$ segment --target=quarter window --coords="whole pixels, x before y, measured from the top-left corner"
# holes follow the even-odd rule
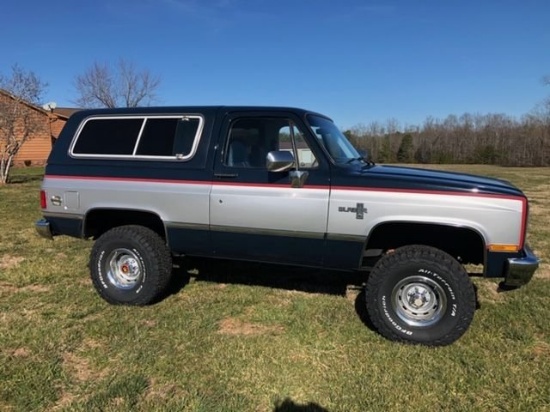
[[[141,117],[91,118],[86,120],[81,129],[71,149],[71,155],[78,157],[109,157],[142,159],[157,158],[188,160],[195,154],[202,131],[203,119],[199,116],[151,116]]]
[[[78,137],[78,139],[73,149],[73,154],[123,155],[132,155],[136,141],[144,119],[94,119],[87,122]]]
[[[162,118],[160,119],[147,119],[137,147],[136,155],[163,156],[172,156],[175,154],[173,148],[176,128],[179,119],[169,118],[168,119]]]

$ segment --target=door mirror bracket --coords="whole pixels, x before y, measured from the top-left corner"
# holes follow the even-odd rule
[[[300,188],[304,186],[307,179],[309,175],[309,172],[307,171],[294,170],[289,172],[289,175],[291,183],[291,187],[294,188]]]

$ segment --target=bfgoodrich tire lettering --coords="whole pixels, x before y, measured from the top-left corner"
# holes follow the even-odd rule
[[[471,323],[476,306],[473,286],[465,270],[454,258],[442,251],[428,246],[407,246],[398,249],[380,259],[369,276],[366,287],[366,302],[369,318],[378,331],[388,339],[409,343],[420,343],[432,346],[448,345],[463,335]]]
[[[90,256],[90,262],[91,278],[96,289],[102,298],[113,304],[144,305],[154,302],[161,296],[169,282],[172,269],[172,263],[170,253],[162,238],[158,234],[147,228],[139,226],[123,226],[109,230],[96,240]]]

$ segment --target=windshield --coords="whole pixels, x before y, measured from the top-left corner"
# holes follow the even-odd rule
[[[332,121],[326,118],[316,115],[308,115],[307,118],[311,129],[321,145],[323,145],[336,164],[344,164],[351,163],[354,161],[363,161],[362,157],[347,139],[344,134],[340,131]]]

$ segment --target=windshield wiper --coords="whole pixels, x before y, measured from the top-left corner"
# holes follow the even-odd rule
[[[364,161],[366,160],[362,157],[364,156],[360,156],[358,157],[351,158],[345,162],[347,163],[345,164],[349,164],[355,161]]]
[[[353,162],[354,161],[362,161],[364,164],[363,168],[364,167],[370,167],[375,166],[375,162],[366,158],[363,156],[358,156],[360,157],[356,157],[349,159],[350,160],[346,161],[346,164],[349,164]]]

